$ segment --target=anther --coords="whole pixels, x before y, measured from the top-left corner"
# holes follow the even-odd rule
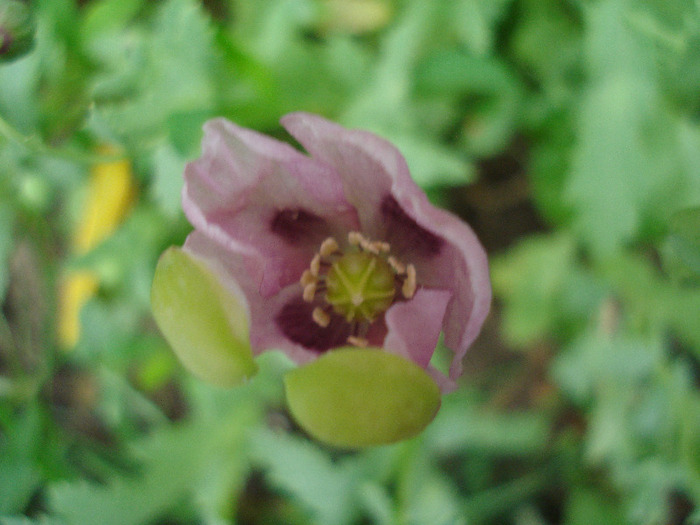
[[[330,324],[331,319],[329,314],[320,307],[316,307],[312,312],[312,318],[316,324],[324,328]]]
[[[399,261],[393,256],[388,256],[387,261],[392,268],[398,275],[402,275],[406,272],[406,268],[404,264]]]
[[[412,298],[415,293],[417,287],[416,278],[416,272],[414,264],[408,264],[406,268],[406,277],[403,283],[402,288],[402,293],[405,298],[408,299]]]
[[[356,246],[361,245],[362,241],[364,241],[364,238],[361,233],[353,231],[352,231],[348,233],[348,243],[351,245]]]
[[[389,253],[391,249],[390,244],[386,242],[380,241],[376,241],[373,243],[378,251],[384,253]]]
[[[360,241],[360,246],[363,251],[371,253],[375,255],[378,255],[378,251],[372,242],[364,238]]]
[[[310,272],[312,276],[317,277],[318,277],[320,271],[321,261],[321,257],[319,253],[315,254],[310,264]]]
[[[312,302],[315,296],[317,287],[316,282],[312,282],[304,287],[303,294],[303,300],[307,302]]]
[[[362,337],[352,336],[347,337],[347,342],[352,345],[355,346],[363,348],[368,346],[369,343],[368,340]]]
[[[333,237],[329,237],[323,241],[320,247],[319,252],[320,257],[327,257],[339,251],[339,246],[337,242]]]
[[[305,287],[312,283],[314,283],[317,281],[317,277],[313,276],[310,270],[308,269],[303,272],[303,273],[300,279],[300,281],[301,285]]]

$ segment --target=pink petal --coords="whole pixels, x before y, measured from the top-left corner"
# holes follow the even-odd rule
[[[396,303],[385,312],[385,321],[388,331],[384,341],[384,348],[388,351],[401,355],[413,361],[423,368],[427,368],[437,345],[446,308],[452,294],[448,290],[426,289],[418,289],[412,300]]]
[[[183,194],[183,207],[188,218],[195,228],[237,253],[260,256],[262,267],[260,293],[268,297],[297,280],[323,239],[329,235],[337,235],[358,226],[355,213],[344,198],[341,179],[333,169],[308,157],[286,144],[221,119],[216,119],[206,123],[202,157],[186,166]]]
[[[311,350],[293,341],[283,330],[277,319],[284,308],[301,300],[301,285],[295,284],[286,287],[273,296],[267,298],[260,295],[257,288],[255,274],[260,271],[262,261],[255,255],[247,256],[229,250],[200,232],[195,231],[188,236],[184,249],[206,261],[211,269],[216,272],[227,289],[242,289],[246,299],[250,313],[250,333],[251,347],[256,355],[268,350],[281,350],[293,361],[300,364],[310,361],[318,357],[320,352]],[[312,320],[310,311],[303,310],[304,316],[297,319],[300,324],[306,323],[309,335],[317,334],[322,331]],[[340,335],[338,347],[344,345],[347,335]],[[309,306],[302,301],[303,308]]]
[[[380,203],[384,195],[390,194],[393,181],[387,174],[394,173],[412,183],[405,160],[392,144],[371,133],[359,130],[350,130],[313,114],[298,112],[285,115],[281,120],[282,124],[304,147],[313,157],[333,167],[341,176],[346,198],[358,210],[363,234],[376,238],[381,237],[381,220]]]
[[[445,376],[444,374],[435,368],[431,365],[425,370],[433,379],[439,387],[442,394],[447,394],[456,390],[458,385],[455,380]]]
[[[478,334],[490,307],[491,291],[486,254],[472,230],[456,216],[432,206],[425,195],[411,179],[408,168],[400,152],[390,143],[368,132],[356,130],[349,130],[317,116],[304,113],[294,113],[284,117],[281,122],[295,138],[316,158],[334,167],[340,173],[347,198],[358,210],[364,232],[374,237],[389,240],[406,263],[410,262],[416,265],[419,283],[425,286],[452,290],[452,299],[448,305],[443,327],[445,334],[445,344],[455,353],[449,376],[454,379],[461,374],[461,361],[468,348]]]
[[[450,379],[456,379],[462,374],[462,360],[467,350],[478,335],[490,308],[491,298],[491,288],[486,254],[472,230],[463,222],[452,214],[434,207],[427,202],[411,208],[405,208],[407,214],[415,218],[418,223],[425,225],[430,224],[430,230],[440,233],[445,243],[438,256],[428,262],[420,261],[416,262],[419,283],[426,286],[452,290],[453,298],[448,305],[443,325],[446,346],[453,351],[454,355],[450,371]]]

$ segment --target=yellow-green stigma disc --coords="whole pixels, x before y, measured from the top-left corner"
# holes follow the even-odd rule
[[[382,257],[366,252],[346,253],[333,263],[326,277],[327,290],[326,299],[336,313],[344,316],[348,322],[359,321],[372,321],[380,314],[387,310],[392,303],[395,293],[395,274],[391,267]]]

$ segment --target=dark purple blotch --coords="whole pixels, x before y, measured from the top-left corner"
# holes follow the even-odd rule
[[[284,305],[275,318],[275,322],[279,329],[292,341],[316,352],[324,352],[330,349],[345,346],[348,338],[351,334],[351,326],[340,316],[333,314],[329,325],[325,328],[321,327],[313,321],[312,312],[315,306],[304,301],[300,296]]]
[[[406,213],[397,201],[392,195],[386,195],[381,201],[381,212],[387,227],[387,238],[397,252],[415,254],[428,258],[437,257],[440,253],[444,241],[440,238],[422,227]]]
[[[324,230],[326,223],[323,219],[312,213],[303,209],[284,209],[277,212],[273,217],[270,224],[271,231],[290,244],[297,244],[301,239],[312,237],[317,237],[321,235],[320,230]]]

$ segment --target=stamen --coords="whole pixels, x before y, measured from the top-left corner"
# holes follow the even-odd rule
[[[406,278],[402,286],[402,293],[405,298],[408,299],[412,298],[415,293],[417,287],[416,278],[416,272],[414,264],[408,264],[406,268]]]
[[[378,251],[374,244],[368,240],[363,238],[360,243],[360,245],[361,249],[367,252],[371,253],[375,255],[378,255]]]
[[[347,244],[342,249],[334,237],[327,237],[322,243],[307,268],[299,278],[303,288],[302,299],[313,306],[311,316],[315,324],[324,328],[329,327],[335,315],[342,316],[350,329],[347,344],[361,347],[368,346],[367,334],[371,325],[397,300],[413,298],[417,289],[417,273],[414,264],[405,264],[391,254],[391,247],[388,242],[372,240],[357,231],[347,233]],[[348,245],[355,248],[346,249]]]
[[[368,346],[369,343],[368,340],[362,337],[352,336],[347,337],[347,342],[352,345],[355,346],[363,348]]]
[[[401,275],[405,273],[406,269],[405,265],[399,261],[393,256],[388,256],[387,261],[394,271],[399,275]]]
[[[376,241],[372,244],[374,244],[379,252],[388,253],[390,252],[391,248],[390,244],[386,242],[380,241]]]
[[[327,257],[339,251],[339,246],[337,242],[333,237],[329,237],[323,241],[319,249],[319,253],[322,258]]]
[[[361,233],[353,231],[348,233],[348,243],[353,246],[357,246],[361,244],[364,239],[364,238]]]
[[[317,253],[313,258],[310,264],[310,272],[314,277],[318,277],[320,270],[321,262],[321,258],[320,254]]]
[[[312,282],[304,287],[303,294],[303,300],[307,302],[313,302],[316,292],[316,282]]]
[[[324,328],[330,324],[331,319],[329,314],[320,307],[316,307],[312,312],[312,317],[315,323]]]
[[[317,281],[317,277],[313,276],[310,270],[306,269],[303,273],[300,279],[300,281],[301,285],[305,287],[308,285]]]

